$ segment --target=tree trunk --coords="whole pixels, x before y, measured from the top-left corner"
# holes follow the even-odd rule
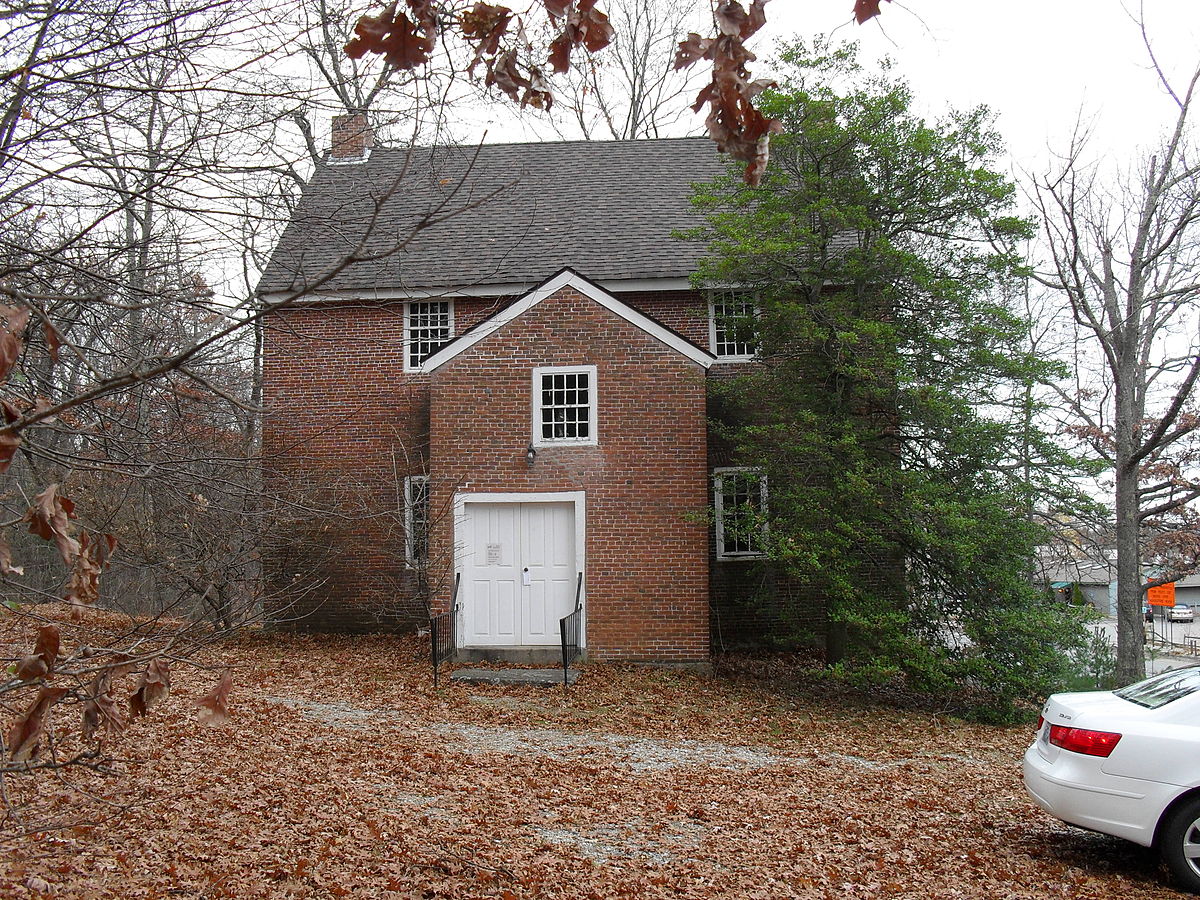
[[[848,645],[848,630],[846,622],[829,621],[827,625],[826,642],[826,664],[833,665],[840,662],[845,658]]]
[[[1131,463],[1135,444],[1134,413],[1132,400],[1118,387],[1117,441],[1115,467],[1115,538],[1117,562],[1117,599],[1118,645],[1116,678],[1120,686],[1143,679],[1146,673],[1144,648],[1145,634],[1141,607],[1143,594],[1140,566],[1138,473],[1136,464]]]

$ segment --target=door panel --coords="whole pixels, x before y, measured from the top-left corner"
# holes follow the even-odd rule
[[[465,626],[464,642],[468,645],[512,645],[518,641],[521,572],[518,566],[517,527],[519,510],[515,504],[473,504],[468,507],[467,533],[469,542],[465,580],[470,588]]]
[[[559,619],[572,611],[574,602],[573,585],[575,578],[574,544],[574,505],[565,503],[522,504],[522,563],[528,567],[530,584],[526,593],[522,619],[523,629],[523,643],[544,645],[559,643]]]

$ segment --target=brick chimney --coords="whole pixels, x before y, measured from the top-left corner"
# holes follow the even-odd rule
[[[331,159],[350,159],[364,157],[373,145],[373,134],[364,112],[355,112],[332,117]]]

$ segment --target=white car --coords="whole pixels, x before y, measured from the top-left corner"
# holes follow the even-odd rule
[[[1183,889],[1200,894],[1200,666],[1166,672],[1120,690],[1055,694],[1044,705],[1035,741],[1023,757],[1024,786],[1044,810],[1072,825],[1117,836],[1147,847],[1156,847]]]

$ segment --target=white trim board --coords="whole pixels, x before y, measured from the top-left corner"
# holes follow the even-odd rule
[[[416,299],[421,300],[460,297],[504,297],[522,294],[538,287],[534,282],[498,282],[444,287],[426,287],[319,291],[308,293],[301,291],[273,291],[260,295],[268,303],[279,303],[291,299],[290,305],[300,306],[314,304],[355,301],[403,300]],[[613,293],[667,291],[695,291],[695,287],[688,278],[644,278],[640,279],[608,279],[595,282],[604,290]]]
[[[711,353],[700,348],[646,316],[571,269],[565,269],[482,323],[427,359],[419,371],[426,374],[431,373],[458,355],[511,322],[539,303],[563,288],[570,288],[601,305],[707,370],[716,359]]]

